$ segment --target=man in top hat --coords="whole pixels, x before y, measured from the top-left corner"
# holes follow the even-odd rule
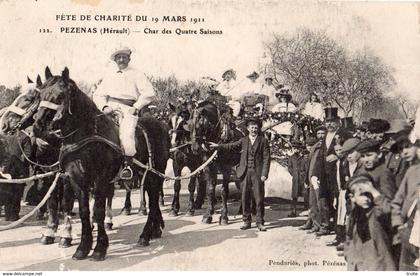
[[[261,123],[259,120],[251,118],[247,120],[247,128],[249,135],[244,137],[237,141],[232,143],[218,145],[213,143],[209,146],[212,148],[221,148],[227,150],[241,151],[241,156],[239,165],[236,170],[237,177],[241,180],[241,190],[242,194],[241,198],[243,210],[243,219],[244,223],[241,227],[242,231],[251,228],[251,200],[254,196],[256,208],[256,223],[259,231],[267,231],[263,224],[264,224],[264,182],[267,180],[270,166],[270,149],[268,140],[266,140],[264,136],[260,134]]]
[[[104,76],[102,81],[93,95],[93,99],[99,109],[106,113],[110,113],[114,111],[118,111],[123,114],[119,118],[120,141],[126,157],[125,166],[121,172],[120,177],[124,179],[131,179],[133,174],[130,166],[132,159],[136,152],[135,143],[135,130],[137,125],[138,115],[140,110],[151,102],[155,96],[155,92],[152,85],[144,73],[137,70],[129,65],[132,51],[127,46],[116,50],[111,56],[111,59],[116,65]]]
[[[312,185],[319,188],[320,207],[321,219],[321,228],[317,234],[319,236],[328,235],[331,229],[330,220],[331,217],[335,217],[333,212],[334,208],[333,209],[334,196],[338,193],[336,173],[337,169],[337,162],[338,158],[334,150],[335,145],[343,143],[349,136],[347,132],[340,128],[340,118],[338,115],[338,109],[334,107],[325,108],[325,126],[327,130],[327,133],[321,144],[315,165],[314,173],[310,180]]]

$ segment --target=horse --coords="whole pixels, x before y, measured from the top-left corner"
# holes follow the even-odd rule
[[[54,243],[59,223],[59,209],[63,210],[64,223],[60,237],[59,246],[64,248],[71,246],[72,239],[71,228],[71,212],[73,208],[74,197],[69,184],[60,178],[57,187],[52,193],[46,204],[48,212],[48,217],[47,228],[43,234],[40,242],[45,245]],[[40,100],[40,93],[39,89],[42,85],[40,76],[38,76],[35,84],[28,76],[28,84],[24,92],[16,98],[12,104],[6,109],[0,121],[0,132],[13,136],[22,133],[27,133],[23,131],[34,123],[33,115],[38,107]],[[54,164],[58,160],[61,141],[54,136],[50,135],[44,139],[36,138],[32,137],[32,154],[21,155],[33,166],[34,173],[43,173],[51,171],[57,168]],[[49,187],[53,181],[53,177],[48,177],[38,181],[41,187],[41,196],[44,196]],[[38,218],[42,218],[46,210],[43,205],[38,214]],[[48,66],[46,69],[46,75],[50,74]]]
[[[193,171],[197,169],[201,164],[202,159],[199,155],[193,154],[189,146],[190,142],[190,133],[188,126],[190,117],[189,104],[185,102],[175,106],[169,103],[169,107],[174,112],[170,118],[170,124],[171,146],[175,149],[172,153],[173,165],[173,170],[175,177],[180,176],[183,168],[186,167]],[[187,216],[193,216],[196,209],[200,209],[204,201],[204,194],[205,188],[204,183],[200,177],[195,175],[190,177],[188,186],[189,196],[189,201],[187,211]],[[181,180],[178,179],[174,181],[174,194],[171,207],[170,216],[177,216],[180,208],[179,199],[179,195],[181,187]],[[194,194],[196,186],[198,180],[197,193],[197,197],[194,201]]]
[[[22,156],[22,154],[26,154],[30,155],[32,148],[30,139],[25,133],[16,133],[13,135],[6,135],[0,134],[0,179],[12,179],[25,178],[29,177],[29,164]],[[25,185],[12,183],[0,183],[0,206],[4,205],[5,215],[5,221],[15,221],[19,219],[20,208],[20,204],[23,194]]]
[[[35,115],[34,134],[38,137],[44,137],[52,133],[59,136],[62,141],[62,147],[60,153],[60,165],[69,181],[78,200],[82,225],[81,241],[72,258],[76,260],[85,259],[89,254],[93,241],[89,213],[89,196],[91,188],[95,201],[93,211],[98,228],[97,243],[93,251],[92,258],[97,261],[104,261],[109,244],[109,240],[104,227],[105,209],[105,202],[108,192],[111,188],[111,182],[119,172],[124,159],[119,144],[118,129],[111,119],[103,114],[89,97],[79,89],[74,81],[69,77],[69,70],[66,66],[61,75],[49,77],[41,87],[41,102]],[[151,139],[149,139],[154,160],[154,169],[164,174],[169,154],[170,141],[167,127],[153,117],[139,118],[139,124],[136,130],[136,159],[145,163],[149,160],[149,153],[146,138],[142,130],[146,130]],[[163,178],[152,172],[142,171],[145,178],[145,189],[148,194],[150,211],[146,223],[137,243],[138,246],[148,246],[151,237],[160,237],[164,224],[159,205],[159,192],[163,183]]]
[[[193,111],[191,126],[191,148],[193,153],[201,156],[201,162],[208,160],[212,154],[208,146],[208,142],[219,143],[221,142],[222,133],[224,141],[240,139],[243,135],[239,130],[229,131],[227,130],[232,129],[230,120],[223,120],[219,113],[219,108],[213,103],[205,101],[197,106]],[[222,210],[219,219],[219,224],[228,225],[228,213],[227,202],[229,191],[228,185],[233,166],[239,163],[239,155],[221,151],[216,161],[209,164],[203,171],[204,176],[207,186],[208,207],[203,217],[202,222],[208,224],[212,223],[212,216],[214,212],[216,200],[215,195],[215,189],[217,182],[217,171],[220,170],[223,174],[222,197]]]

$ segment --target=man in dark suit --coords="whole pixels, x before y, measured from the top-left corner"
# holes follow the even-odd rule
[[[236,171],[237,176],[241,181],[241,188],[242,194],[241,198],[243,209],[243,219],[244,223],[241,227],[242,231],[251,228],[251,200],[253,195],[255,200],[256,210],[256,223],[259,231],[267,231],[263,224],[264,224],[264,183],[268,176],[270,164],[270,153],[269,142],[260,134],[261,122],[255,119],[249,119],[247,122],[247,130],[249,131],[249,135],[242,138],[238,141],[231,143],[218,145],[213,143],[209,146],[212,148],[222,148],[226,150],[240,150],[241,154],[240,163]]]
[[[316,162],[313,175],[311,178],[311,182],[315,187],[315,188],[319,186],[319,190],[321,222],[321,229],[316,234],[317,236],[328,235],[331,229],[334,229],[334,225],[330,225],[330,218],[335,217],[333,210],[334,210],[333,205],[335,195],[338,194],[337,180],[336,176],[337,170],[337,166],[336,168],[338,158],[333,147],[337,144],[343,144],[341,143],[352,135],[340,127],[340,118],[338,115],[338,109],[334,107],[330,107],[325,109],[325,125],[327,129],[327,133],[325,137],[322,141],[318,156]]]

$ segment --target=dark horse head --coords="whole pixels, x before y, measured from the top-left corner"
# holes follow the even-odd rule
[[[193,111],[191,122],[191,140],[193,153],[199,153],[201,146],[206,147],[207,142],[218,142],[220,135],[221,125],[217,107],[215,104],[208,102],[201,102]]]
[[[190,116],[190,110],[188,102],[184,102],[175,106],[169,102],[169,106],[173,113],[170,117],[170,131],[171,145],[174,147],[182,144],[188,142],[190,134],[189,124]]]
[[[40,91],[39,89],[42,85],[41,79],[39,74],[34,84],[28,77],[28,83],[21,95],[18,96],[10,106],[5,109],[3,114],[0,120],[0,133],[4,133],[10,135],[17,131],[17,130],[24,129],[33,124],[34,120],[33,117],[38,107],[40,100]]]
[[[41,87],[41,100],[35,117],[34,128],[34,132],[35,136],[42,138],[50,135],[54,135],[61,139],[71,138],[90,135],[94,132],[95,124],[95,119],[100,113],[95,104],[88,97],[88,96],[79,89],[74,81],[70,79],[67,66],[60,76],[55,76],[49,75],[44,83]]]

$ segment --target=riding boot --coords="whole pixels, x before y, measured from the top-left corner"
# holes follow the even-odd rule
[[[120,174],[120,178],[124,180],[131,180],[133,177],[133,172],[131,167],[133,163],[132,157],[128,156],[125,156],[124,168],[121,170]]]

